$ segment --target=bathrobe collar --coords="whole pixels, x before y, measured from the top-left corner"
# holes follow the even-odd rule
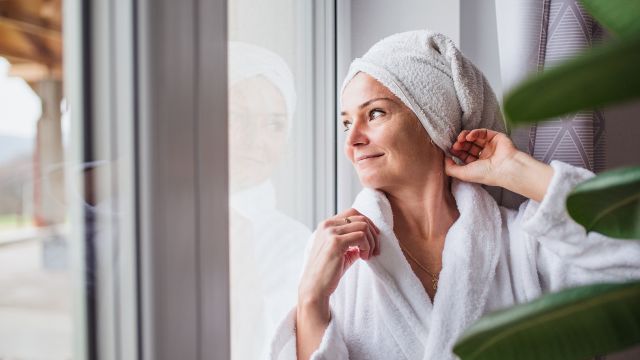
[[[442,268],[439,279],[438,290],[432,304],[425,290],[404,256],[393,231],[393,217],[391,207],[384,193],[371,189],[364,189],[357,197],[353,206],[358,211],[372,220],[381,230],[380,240],[381,254],[366,263],[376,276],[376,286],[380,287],[381,294],[389,294],[378,299],[384,304],[383,319],[402,349],[407,349],[406,358],[450,358],[452,346],[465,329],[478,319],[483,312],[488,296],[489,286],[493,279],[500,252],[500,242],[502,225],[499,208],[493,199],[481,186],[452,179],[452,190],[460,215],[447,234],[442,256]],[[423,352],[415,344],[423,344]]]

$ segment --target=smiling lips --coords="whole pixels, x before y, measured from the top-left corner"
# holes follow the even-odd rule
[[[356,162],[358,162],[369,159],[374,158],[375,158],[379,157],[385,154],[382,153],[377,153],[379,154],[370,154],[358,156],[356,159]]]

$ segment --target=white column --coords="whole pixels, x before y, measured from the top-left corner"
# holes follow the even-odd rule
[[[64,185],[63,149],[60,105],[62,98],[62,81],[57,79],[39,80],[34,87],[36,92],[42,100],[42,116],[37,123],[36,146],[34,154],[34,212],[37,226],[47,226],[64,222],[65,211],[64,202],[65,198]]]

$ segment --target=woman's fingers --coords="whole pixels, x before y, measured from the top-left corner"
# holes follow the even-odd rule
[[[380,241],[379,236],[375,236],[375,249],[373,255],[375,256],[379,255],[381,250],[380,247]]]
[[[473,162],[479,159],[477,157],[470,154],[464,159],[464,161],[467,165],[468,164]]]
[[[445,173],[450,176],[466,181],[477,182],[477,177],[476,168],[475,164],[469,165],[459,165],[454,162],[450,157],[445,157]],[[469,164],[474,161],[470,159],[466,164]]]
[[[456,146],[452,147],[451,152],[454,155],[459,158],[463,161],[468,163],[468,162],[476,160],[480,157],[480,152],[484,149],[470,143],[465,143],[467,144],[466,149],[468,150],[462,150],[456,149]],[[458,148],[461,146],[457,146]]]
[[[338,227],[338,226],[342,226],[341,231],[362,231],[364,232],[369,243],[369,248],[370,250],[369,255],[380,255],[380,250],[379,246],[380,242],[379,237],[380,231],[378,227],[374,224],[372,220],[358,212],[357,210],[350,208],[334,217],[331,225]],[[368,225],[362,229],[357,226],[355,227],[343,227],[347,224],[346,219],[347,217],[351,223],[362,223]]]
[[[484,128],[482,129],[475,129],[471,131],[465,136],[465,140],[473,143],[481,147],[483,147],[494,139],[495,136],[502,133],[488,129]]]
[[[474,143],[479,146],[484,147],[484,146],[488,140],[488,129],[475,129],[471,131],[465,136],[465,140]]]
[[[461,131],[457,138],[457,141],[460,142],[465,142],[465,140],[466,136],[471,132],[468,130],[465,130]]]
[[[362,215],[351,217],[357,220],[366,222],[368,226],[367,229],[369,232],[371,240],[371,250],[372,248],[371,255],[379,255],[379,237],[380,231],[375,225],[368,217]]]
[[[351,208],[342,213],[346,216],[344,217],[349,216],[351,219],[351,216],[358,216],[363,218],[374,228],[376,233],[380,234],[380,231],[374,223],[367,217],[363,215],[359,212],[356,210],[352,208]]]
[[[341,225],[334,228],[335,233],[340,236],[346,234],[354,232],[361,232],[365,233],[368,244],[369,244],[368,249],[370,249],[370,254],[374,254],[376,246],[376,240],[373,234],[373,230],[367,222],[362,219],[357,221],[356,220],[354,215],[352,222],[347,224]],[[366,259],[369,257],[362,257]]]
[[[364,221],[370,226],[374,233],[379,234],[380,232],[378,228],[375,225],[368,217],[361,215],[360,216],[356,216],[356,218],[360,221]]]
[[[456,141],[452,146],[452,148],[459,151],[468,152],[471,147],[472,143],[464,141]]]
[[[367,225],[366,229],[368,242],[369,242],[369,248],[370,250],[367,255],[367,259],[374,255],[376,242],[375,238],[373,234],[373,230],[371,226]]]
[[[458,136],[455,143],[452,146],[450,150],[452,154],[461,159],[463,162],[468,163],[472,162],[481,158],[487,158],[482,156],[482,152],[489,141],[498,133],[487,129],[476,129],[472,130],[463,130]]]
[[[477,158],[480,153],[483,149],[484,148],[474,144],[471,144],[470,148],[468,152],[472,155]]]
[[[475,143],[467,141],[463,141],[465,142],[456,142],[452,145],[452,149],[457,150],[455,151],[465,152],[469,153],[475,156],[484,148],[484,145],[480,146]]]
[[[338,236],[338,239],[340,243],[340,249],[342,253],[349,251],[353,247],[358,247],[359,251],[360,257],[364,259],[368,259],[370,255],[370,248],[369,243],[367,240],[365,232],[361,231],[350,232],[350,233]]]
[[[371,227],[374,230],[372,234],[374,241],[374,245],[372,255],[380,255],[380,242],[379,238],[380,232],[379,228],[374,224],[372,220],[358,212],[356,209],[351,208],[342,213],[342,215],[347,215],[351,219],[359,221],[366,221]],[[350,216],[348,215],[353,214]]]

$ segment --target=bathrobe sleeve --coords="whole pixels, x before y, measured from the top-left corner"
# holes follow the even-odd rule
[[[285,318],[279,325],[271,342],[269,359],[274,360],[293,360],[297,359],[296,337],[296,318],[297,308],[295,307],[289,311]],[[335,317],[335,310],[337,305],[334,301],[330,301],[331,311],[331,319],[318,348],[312,355],[310,360],[348,360],[348,351],[338,322]],[[306,265],[315,235],[315,231],[307,243],[304,256],[304,263],[303,270]],[[335,293],[331,300],[334,300]]]
[[[543,289],[552,291],[571,286],[603,281],[622,281],[634,278],[640,278],[640,241],[620,240],[610,238],[594,232],[587,233],[584,227],[575,222],[567,213],[565,203],[569,192],[579,183],[596,175],[586,169],[575,167],[559,161],[552,161],[551,165],[555,171],[548,189],[541,203],[531,200],[523,205],[524,211],[522,215],[522,230],[532,239],[537,240],[538,248],[536,261],[538,271]]]

